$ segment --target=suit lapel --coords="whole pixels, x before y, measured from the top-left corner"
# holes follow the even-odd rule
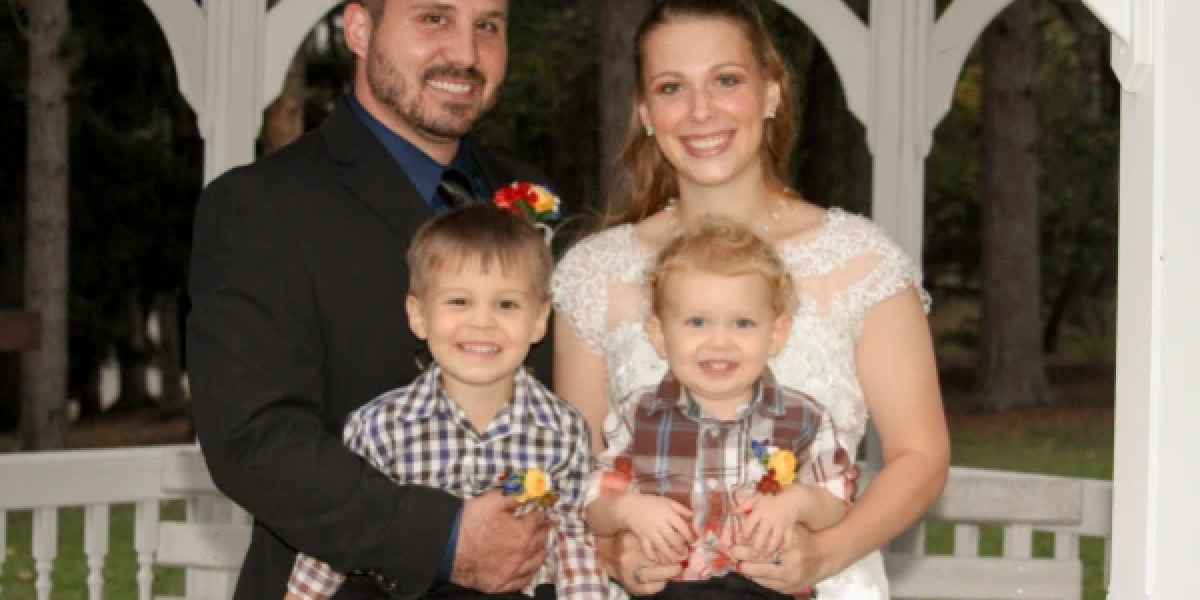
[[[433,212],[419,194],[405,173],[376,138],[342,100],[320,128],[327,142],[339,182],[383,220],[397,233],[407,238],[424,221],[433,216]]]

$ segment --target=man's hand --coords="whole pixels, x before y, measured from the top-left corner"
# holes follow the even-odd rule
[[[500,490],[492,490],[481,496],[464,502],[459,528],[459,532],[451,581],[461,586],[487,593],[517,592],[527,586],[546,559],[546,540],[553,523],[547,521],[541,511],[534,511],[519,518],[513,516],[518,504],[515,498],[503,496]]]
[[[642,544],[635,535],[629,532],[622,532],[614,538],[597,538],[597,552],[610,577],[614,579],[632,596],[650,596],[664,589],[668,581],[682,573],[682,567],[679,563],[657,564],[643,553]]]

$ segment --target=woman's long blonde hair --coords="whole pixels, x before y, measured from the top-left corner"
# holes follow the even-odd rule
[[[627,133],[616,165],[627,182],[628,186],[615,186],[617,195],[609,199],[604,226],[638,222],[660,210],[679,194],[676,170],[661,153],[654,138],[646,135],[638,118],[638,109],[645,97],[644,79],[645,45],[647,36],[658,28],[680,19],[717,19],[731,21],[740,28],[750,44],[765,80],[779,82],[781,93],[780,102],[775,115],[764,127],[763,163],[768,185],[784,189],[796,133],[795,125],[796,117],[790,71],[774,45],[760,13],[742,0],[663,0],[652,8],[639,25],[634,40],[636,84]]]

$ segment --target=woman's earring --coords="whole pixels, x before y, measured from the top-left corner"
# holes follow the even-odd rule
[[[766,113],[765,118],[768,119],[774,119],[776,116],[776,111],[775,109],[771,109]]]
[[[654,135],[654,130],[652,126],[646,125],[645,128],[645,133],[647,137],[653,137]]]

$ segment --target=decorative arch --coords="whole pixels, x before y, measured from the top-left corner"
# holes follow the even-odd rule
[[[270,10],[267,16],[262,96],[261,106],[264,110],[281,94],[284,80],[290,63],[308,34],[326,14],[339,4],[340,0],[283,0]]]
[[[162,30],[168,45],[177,76],[181,95],[198,115],[203,107],[204,91],[205,40],[206,30],[203,26],[205,19],[203,10],[195,2],[182,0],[144,0],[147,6]]]
[[[809,28],[825,49],[841,81],[849,111],[865,124],[869,118],[869,29],[842,0],[776,0],[779,4],[790,11]]]

